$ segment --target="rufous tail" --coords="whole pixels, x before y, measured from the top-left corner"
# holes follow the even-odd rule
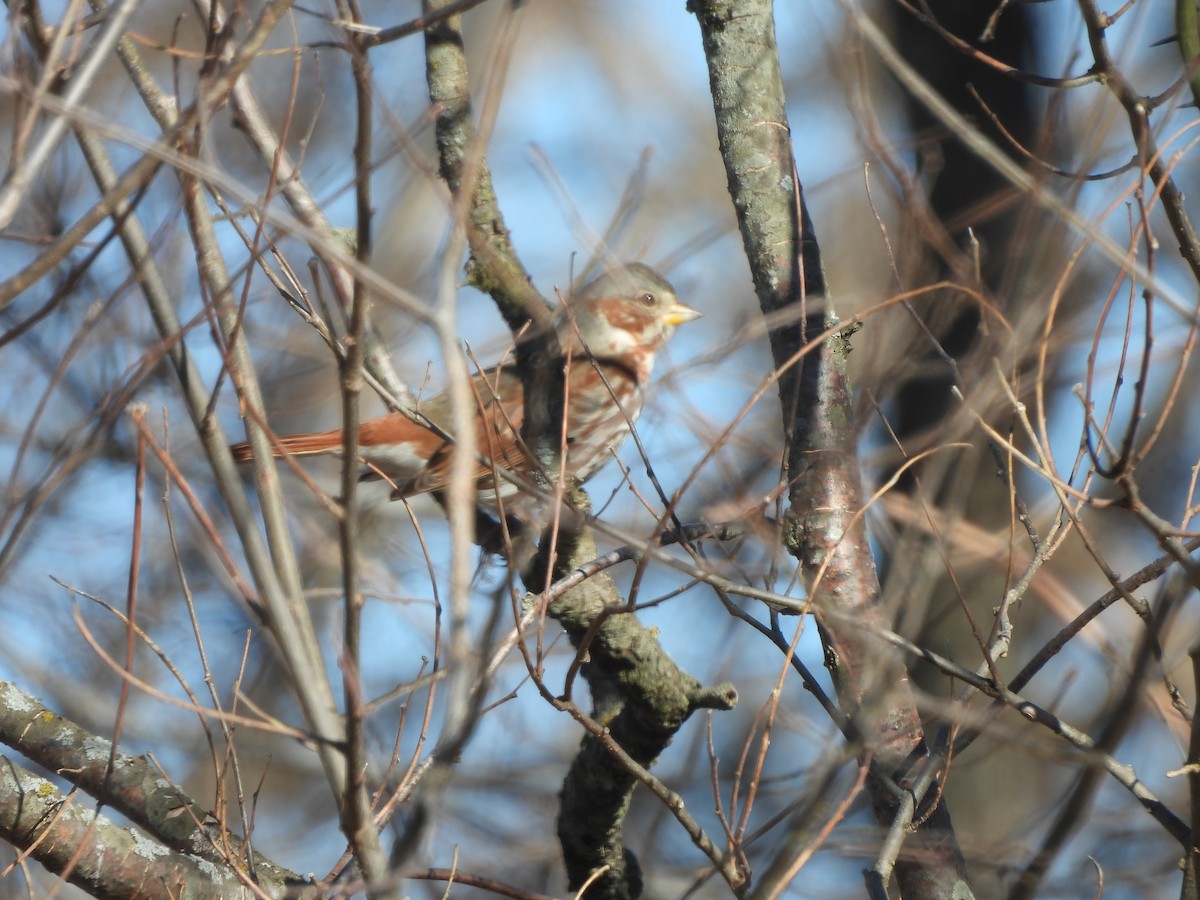
[[[326,432],[281,436],[272,446],[273,455],[280,458],[285,452],[296,455],[307,455],[335,451],[343,447],[342,434],[340,430]],[[229,446],[235,461],[242,462],[250,460],[251,456],[250,446],[246,441]]]

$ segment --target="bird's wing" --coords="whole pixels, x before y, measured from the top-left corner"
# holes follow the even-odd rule
[[[520,471],[525,467],[526,456],[520,434],[524,411],[522,383],[511,366],[499,366],[477,374],[471,381],[476,403],[476,452],[492,463],[480,462],[473,476],[479,487],[485,489],[495,487],[495,468]],[[427,462],[420,472],[406,484],[397,485],[392,499],[400,499],[431,491],[441,490],[449,486],[453,442],[425,429],[425,433],[436,440],[428,444]],[[443,394],[432,400],[425,414],[449,435],[449,399]],[[368,443],[363,440],[364,452]]]

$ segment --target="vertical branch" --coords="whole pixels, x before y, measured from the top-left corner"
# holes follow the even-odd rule
[[[1190,836],[1185,848],[1186,854],[1182,865],[1184,873],[1181,897],[1185,900],[1200,900],[1200,716],[1193,715],[1186,765],[1187,769],[1190,806]],[[1193,682],[1196,696],[1200,696],[1200,643],[1194,643],[1188,651],[1192,666]]]
[[[167,354],[179,378],[185,402],[212,465],[215,479],[242,541],[272,631],[306,719],[318,738],[318,751],[340,804],[345,776],[344,761],[335,745],[340,738],[341,727],[312,622],[302,602],[299,577],[287,530],[273,467],[255,466],[268,529],[269,552],[264,544],[224,435],[212,414],[212,400],[181,336],[182,329],[169,291],[152,259],[146,234],[124,201],[117,198],[113,209],[123,245],[138,278],[156,327],[169,348]],[[239,46],[229,46],[222,66],[204,86],[204,94],[193,108],[181,116],[152,82],[126,37],[117,43],[117,52],[165,137],[173,143],[200,118],[200,111],[213,108],[224,99],[288,7],[279,1],[266,6]],[[194,176],[181,176],[186,209],[196,249],[198,270],[207,285],[229,348],[229,361],[242,387],[250,389],[246,399],[261,413],[261,403],[252,380],[252,368],[230,292],[230,282],[213,232],[211,215],[201,199],[202,185]],[[102,143],[80,126],[75,134],[98,186],[107,192],[120,183]],[[260,460],[271,458],[261,428],[251,425],[250,438],[259,442]],[[91,0],[95,10],[107,9],[102,0]],[[40,36],[27,32],[36,47]]]
[[[466,627],[466,605],[475,524],[476,398],[458,345],[454,275],[463,240],[470,249],[469,281],[490,294],[515,335],[533,324],[537,333],[553,336],[551,311],[531,284],[508,238],[483,150],[499,104],[505,74],[515,40],[519,3],[506,8],[495,35],[496,61],[486,87],[480,124],[477,130],[473,118],[468,70],[459,15],[447,16],[426,31],[426,70],[430,99],[438,109],[436,132],[440,171],[452,193],[452,232],[446,248],[439,286],[437,322],[448,379],[452,432],[456,438],[447,505],[451,526],[451,659],[457,661],[463,675],[449,686],[450,708],[460,710],[455,727],[448,727],[446,751],[454,756],[471,733],[470,710],[477,706],[481,687],[466,669],[474,665]],[[518,348],[518,366],[524,378],[531,370],[528,348]],[[439,0],[429,0],[424,8],[432,17],[447,5]],[[526,393],[525,422],[531,413],[531,395]]]
[[[469,80],[459,15],[439,20],[426,31],[427,76],[431,101],[440,109],[435,128],[441,173],[455,198],[455,209],[461,211],[471,257],[468,269],[469,282],[491,296],[514,335],[533,327],[531,335],[517,346],[517,368],[523,383],[526,400],[521,434],[544,471],[553,471],[558,448],[557,433],[562,420],[562,395],[561,372],[553,363],[559,352],[552,325],[552,316],[543,298],[534,288],[510,241],[479,137],[472,120]],[[446,0],[428,0],[424,11],[432,15],[448,5]],[[511,26],[518,3],[505,21]],[[510,50],[501,40],[500,53]]]
[[[342,828],[360,865],[370,896],[381,896],[385,893],[379,885],[387,871],[387,863],[372,816],[366,778],[367,758],[362,699],[361,638],[364,599],[361,586],[358,503],[360,398],[363,383],[365,334],[369,296],[367,285],[360,279],[354,279],[348,333],[345,338],[345,354],[340,358],[343,450],[341,487],[343,511],[338,523],[342,566],[344,605],[342,671],[346,729],[345,747],[347,775],[341,809]],[[364,265],[369,259],[372,245],[371,156],[373,115],[372,72],[367,55],[352,33],[347,40],[354,82],[357,120],[354,152],[356,213],[356,257]],[[357,21],[357,6],[345,1],[339,5],[345,19]]]
[[[1178,45],[1183,63],[1188,71],[1188,79],[1194,103],[1200,102],[1200,20],[1196,5],[1188,0],[1175,0],[1175,20]]]
[[[827,296],[819,249],[794,165],[774,31],[772,4],[767,0],[692,0],[688,7],[698,18],[708,64],[717,128],[729,186],[762,311],[775,324],[769,335],[779,380],[786,446],[784,476],[790,486],[785,543],[803,570],[838,694],[862,745],[858,753],[873,755],[884,771],[905,786],[928,755],[907,674],[898,658],[871,637],[872,628],[886,625],[864,517],[854,515],[863,505],[850,389],[846,374],[847,338],[839,335],[793,364],[807,340],[838,321]],[[921,831],[936,834],[920,862],[902,861],[896,871],[906,898],[945,896],[965,888],[963,861],[955,843],[943,805],[922,822]],[[877,775],[869,782],[877,819],[889,827],[902,809],[893,787]]]
[[[483,152],[473,153],[477,138],[472,116],[469,79],[461,29],[461,18],[458,14],[438,19],[426,29],[426,68],[430,99],[438,113],[435,127],[440,173],[454,196],[465,200],[466,239],[472,255],[468,275],[471,284],[491,296],[514,334],[533,322],[543,327],[550,325],[550,312],[530,280],[511,243]],[[422,9],[431,16],[451,3],[446,0],[426,0]]]
[[[564,785],[558,829],[572,890],[588,885],[588,897],[631,898],[641,893],[641,880],[634,854],[622,846],[622,827],[636,781],[629,764],[650,765],[694,710],[702,706],[729,709],[737,700],[731,688],[707,690],[672,664],[654,638],[632,615],[609,615],[625,605],[611,580],[596,579],[556,601],[549,613],[561,622],[577,647],[586,647],[598,678],[592,681],[594,701],[609,730],[607,744],[588,735]],[[458,16],[438,20],[426,30],[427,75],[431,98],[439,107],[437,137],[441,170],[455,197],[455,224],[463,229],[471,254],[470,281],[490,294],[513,332],[532,331],[517,347],[517,366],[524,388],[523,438],[546,473],[556,473],[562,448],[564,369],[550,310],[530,284],[509,242],[482,150],[484,143],[472,125],[467,68]],[[551,558],[554,539],[542,541],[542,552],[524,578],[535,590],[545,586],[555,570],[560,574],[596,555],[590,528],[576,524],[557,535],[564,545],[556,560]],[[497,32],[498,71],[511,47],[512,13]],[[565,503],[585,515],[590,511],[586,494],[568,485]],[[738,891],[744,886],[745,875],[727,860],[721,869]],[[437,755],[443,757],[464,740],[449,728]],[[458,377],[454,361],[447,352],[452,399],[457,385],[468,386],[465,377]],[[474,466],[474,459],[460,443],[453,459]],[[447,251],[443,287],[446,291],[454,259]],[[453,497],[449,505],[453,532],[459,500]],[[424,10],[432,16],[445,2],[426,2]],[[472,423],[455,421],[452,431],[457,436]],[[448,707],[455,707],[455,684],[450,684]],[[471,493],[460,502],[474,502],[474,488],[464,480]],[[439,317],[439,326],[449,326],[453,320]],[[452,298],[444,298],[448,318]],[[486,103],[482,120],[490,120]]]
[[[474,285],[490,292],[510,327],[518,330],[532,319],[550,320],[548,308],[531,285],[508,240],[483,154],[484,142],[472,123],[469,82],[459,16],[431,17],[438,20],[425,31],[426,76],[430,98],[438,113],[435,129],[442,177],[451,189],[451,227],[438,271],[438,296],[434,320],[446,373],[450,432],[455,439],[445,500],[450,527],[450,631],[448,662],[451,673],[442,735],[432,755],[434,768],[414,800],[410,827],[393,848],[393,864],[402,864],[421,839],[449,779],[449,771],[473,733],[487,680],[476,677],[481,670],[472,645],[468,616],[475,520],[477,455],[476,404],[472,381],[458,341],[456,274],[464,241],[471,247],[470,279]],[[446,3],[426,0],[424,10],[433,15]],[[502,31],[498,38],[503,53],[511,36]]]
[[[248,416],[248,436],[255,449],[257,462],[254,469],[271,558],[281,591],[278,597],[265,593],[270,627],[278,639],[289,674],[308,721],[318,737],[318,749],[328,777],[340,805],[346,779],[345,762],[336,746],[342,741],[342,728],[313,623],[304,601],[298,566],[287,525],[287,517],[266,435],[257,422],[263,420],[263,402],[241,326],[239,310],[232,296],[230,278],[214,232],[211,213],[203,200],[201,183],[195,177],[181,173],[185,211],[196,252],[197,267],[208,291],[226,347],[227,364],[242,399],[258,416]]]

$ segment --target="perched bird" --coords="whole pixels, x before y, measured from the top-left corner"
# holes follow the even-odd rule
[[[643,406],[645,390],[657,352],[677,326],[701,315],[679,301],[671,284],[647,265],[635,263],[606,271],[575,294],[560,313],[556,327],[565,365],[566,472],[583,482],[607,462],[628,435]],[[415,418],[398,412],[363,421],[359,427],[359,454],[367,470],[363,478],[383,478],[391,485],[393,500],[447,488],[451,461],[450,404],[445,392],[418,404]],[[497,489],[506,513],[513,513],[519,486],[495,475],[494,468],[513,472],[527,481],[534,467],[520,434],[524,415],[524,387],[514,364],[507,362],[474,375],[473,388],[476,398],[476,449],[481,458],[477,474],[480,505],[495,509]],[[280,437],[273,444],[275,456],[336,453],[344,446],[341,429]],[[250,458],[249,444],[241,443],[230,448],[240,462]],[[431,428],[421,422],[422,417],[438,427]]]

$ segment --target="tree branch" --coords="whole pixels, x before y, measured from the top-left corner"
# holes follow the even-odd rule
[[[100,896],[130,897],[136,894],[123,879],[130,877],[134,886],[157,876],[165,889],[173,877],[198,885],[211,885],[214,897],[229,889],[227,896],[253,896],[248,877],[237,870],[254,871],[258,885],[270,894],[300,898],[318,896],[307,880],[255,852],[243,840],[217,824],[208,811],[166,779],[143,758],[116,753],[109,769],[110,743],[57,714],[11,683],[0,682],[0,741],[121,813],[147,832],[142,838],[103,819],[97,820],[79,804],[64,797],[53,785],[6,760],[0,771],[0,827],[7,841],[28,852],[52,871],[62,871],[81,840],[92,844],[97,860],[84,852],[72,868],[71,881]],[[163,843],[157,858],[131,848],[130,842]],[[200,875],[200,860],[210,863]],[[242,859],[252,853],[252,866]]]
[[[900,659],[870,635],[885,625],[875,566],[861,510],[863,501],[850,390],[846,375],[847,335],[834,336],[788,369],[809,338],[836,324],[836,315],[828,298],[819,248],[795,170],[769,0],[694,0],[688,5],[700,24],[709,71],[719,142],[762,314],[779,323],[769,333],[776,363],[786,442],[783,480],[791,484],[785,546],[801,563],[839,697],[861,743],[860,755],[871,754],[903,787],[921,769],[928,752],[906,671]],[[925,821],[917,834],[926,851],[919,863],[902,860],[895,871],[905,898],[960,896],[966,887],[964,863],[943,803]],[[895,820],[899,798],[874,776],[868,783],[878,821],[886,828]],[[863,622],[869,627],[847,626],[847,621]]]

